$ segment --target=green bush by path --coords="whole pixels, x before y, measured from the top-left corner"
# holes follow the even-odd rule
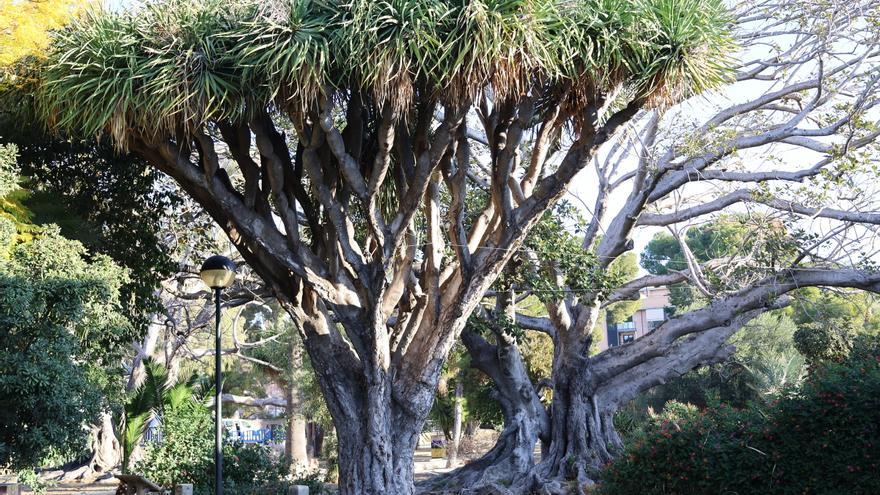
[[[866,337],[857,341],[850,356],[841,363],[830,362],[818,367],[800,389],[789,391],[777,402],[766,408],[756,406],[740,409],[723,406],[700,412],[694,408],[672,407],[654,420],[643,435],[631,445],[626,454],[604,471],[601,493],[609,495],[690,494],[742,494],[761,493],[784,494],[880,494],[880,397],[880,340]]]
[[[170,487],[177,483],[193,483],[195,493],[200,495],[214,493],[214,424],[211,411],[200,404],[193,404],[192,407],[182,407],[166,410],[161,426],[162,442],[147,444],[143,458],[135,465],[134,472],[163,486]],[[224,492],[230,495],[284,495],[291,484],[307,484],[314,495],[323,493],[323,479],[315,473],[300,475],[292,478],[288,476],[288,463],[274,456],[268,447],[237,443],[224,445]]]

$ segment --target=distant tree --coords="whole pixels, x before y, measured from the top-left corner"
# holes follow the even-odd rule
[[[2,357],[2,427],[5,436],[0,442],[13,446],[2,457],[18,464],[36,464],[50,451],[61,456],[82,455],[87,437],[86,422],[120,398],[121,359],[129,342],[138,332],[126,316],[122,287],[129,281],[128,272],[106,256],[90,252],[79,242],[63,237],[56,226],[32,224],[33,214],[22,204],[16,165],[0,167],[0,182],[14,184],[13,192],[0,198],[0,275],[3,281],[0,316],[3,321],[2,348],[7,350]],[[14,163],[13,146],[6,146],[4,159]]]
[[[60,227],[63,236],[80,241],[92,252],[106,254],[132,274],[121,290],[127,316],[143,333],[153,314],[162,311],[156,292],[161,282],[177,271],[178,267],[172,260],[171,255],[176,246],[167,226],[172,211],[180,206],[177,188],[136,156],[117,154],[108,143],[97,140],[76,140],[45,133],[38,128],[19,125],[17,129],[10,128],[11,122],[0,120],[0,139],[15,143],[19,151],[19,164],[23,181],[19,201],[31,212],[31,222],[38,224],[53,223]]]
[[[80,12],[90,4],[92,0],[17,0],[0,3],[0,26],[4,26],[0,32],[0,66],[8,65],[26,56],[43,54],[49,43],[50,39],[48,31],[59,28],[69,21],[71,17]]]
[[[873,334],[880,333],[880,302],[875,294],[867,293],[852,294],[818,288],[806,288],[796,292],[796,298],[792,305],[786,310],[797,325],[815,324],[829,326],[842,326],[848,331],[855,333],[866,333]]]
[[[701,264],[714,260],[719,261],[736,257],[739,254],[747,254],[750,250],[759,245],[759,240],[754,235],[755,229],[760,225],[750,224],[748,217],[729,216],[716,221],[690,228],[683,237],[695,260]],[[641,254],[641,264],[650,274],[663,275],[688,272],[689,266],[679,240],[666,231],[655,234]],[[692,284],[684,283],[670,284],[670,306],[673,311],[680,311],[693,307],[698,301],[705,305],[705,298]]]
[[[133,332],[122,312],[119,289],[126,279],[127,273],[104,256],[88,255],[80,243],[61,237],[56,228],[44,227],[32,242],[18,244],[12,248],[8,258],[0,257],[0,346],[4,351],[0,357],[0,463],[16,467],[35,466],[48,454],[80,455],[86,447],[87,424],[97,418],[113,374],[118,373],[119,359]],[[8,220],[0,218],[0,224],[10,224]]]
[[[272,302],[254,302],[237,309],[237,320],[241,319],[244,323],[233,331],[233,352],[227,353],[238,359],[241,365],[228,374],[225,401],[233,405],[258,407],[268,405],[284,408],[287,420],[285,453],[295,471],[310,465],[307,436],[307,421],[328,427],[332,426],[327,409],[317,385],[309,358],[289,314]],[[272,384],[283,391],[283,396],[256,397],[252,391],[269,388]],[[320,451],[311,451],[313,457],[320,455]]]
[[[618,258],[608,267],[609,274],[612,279],[629,281],[635,279],[638,274],[638,269],[637,256],[633,253],[626,253]],[[642,304],[640,300],[624,300],[608,305],[605,309],[605,318],[608,323],[619,323],[625,321],[631,317],[634,313],[640,309]]]

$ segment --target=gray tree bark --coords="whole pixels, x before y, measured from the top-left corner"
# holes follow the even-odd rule
[[[546,444],[549,440],[550,422],[547,412],[529,378],[524,363],[513,338],[502,333],[496,334],[499,343],[494,345],[472,330],[466,330],[462,335],[462,341],[468,349],[473,366],[490,376],[496,387],[496,397],[501,406],[504,417],[504,427],[494,447],[482,457],[446,474],[440,475],[419,484],[420,493],[480,493],[486,490],[506,493],[511,482],[530,472],[534,464],[534,451],[539,440]]]
[[[122,448],[117,439],[112,417],[108,410],[102,413],[99,425],[92,426],[91,433],[91,447],[93,454],[88,466],[93,474],[100,475],[108,472],[120,464],[122,453]]]
[[[456,384],[454,394],[454,400],[453,425],[451,443],[447,451],[447,467],[455,467],[458,461],[459,449],[462,431],[462,423],[463,409],[462,405],[463,393],[463,385],[459,379]]]

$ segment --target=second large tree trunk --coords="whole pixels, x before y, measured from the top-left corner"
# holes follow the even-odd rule
[[[549,429],[549,419],[540,399],[527,374],[524,362],[512,336],[497,334],[498,345],[492,345],[474,331],[466,330],[462,335],[462,341],[467,348],[473,365],[491,377],[495,385],[495,394],[504,415],[504,427],[494,447],[482,457],[448,473],[433,478],[419,485],[421,493],[498,493],[506,493],[511,485],[532,485],[527,481],[534,466],[534,451],[539,440],[547,441]]]
[[[536,492],[552,494],[585,493],[594,483],[599,471],[623,446],[612,421],[619,402],[614,390],[606,389],[593,371],[589,350],[592,341],[589,332],[556,333],[552,379],[553,398],[548,416],[526,373],[522,358],[514,344],[501,333],[498,346],[490,345],[478,335],[465,331],[461,339],[467,347],[473,364],[492,377],[505,417],[505,428],[495,446],[484,457],[453,472],[436,478],[424,486],[426,492],[441,493],[496,493],[508,495],[524,495]],[[536,465],[532,460],[532,452],[539,437],[542,441],[542,458]]]
[[[536,482],[546,485],[551,493],[554,482],[558,485],[567,484],[578,490],[574,493],[580,493],[593,484],[600,469],[611,460],[622,444],[613,426],[614,407],[604,401],[594,386],[589,367],[575,368],[564,367],[555,371],[553,400],[551,408],[551,435],[550,446],[546,454],[535,468],[533,477]]]

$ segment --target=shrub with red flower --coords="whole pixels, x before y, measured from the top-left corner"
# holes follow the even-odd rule
[[[755,405],[742,409],[721,405],[701,412],[676,403],[656,418],[637,442],[633,442],[625,454],[603,471],[601,493],[608,495],[755,493],[790,494],[821,494],[844,493],[854,495],[880,494],[880,477],[876,474],[880,463],[880,421],[880,338],[864,337],[856,341],[848,358],[824,363],[816,367],[801,388],[787,391],[778,401],[766,407]]]

